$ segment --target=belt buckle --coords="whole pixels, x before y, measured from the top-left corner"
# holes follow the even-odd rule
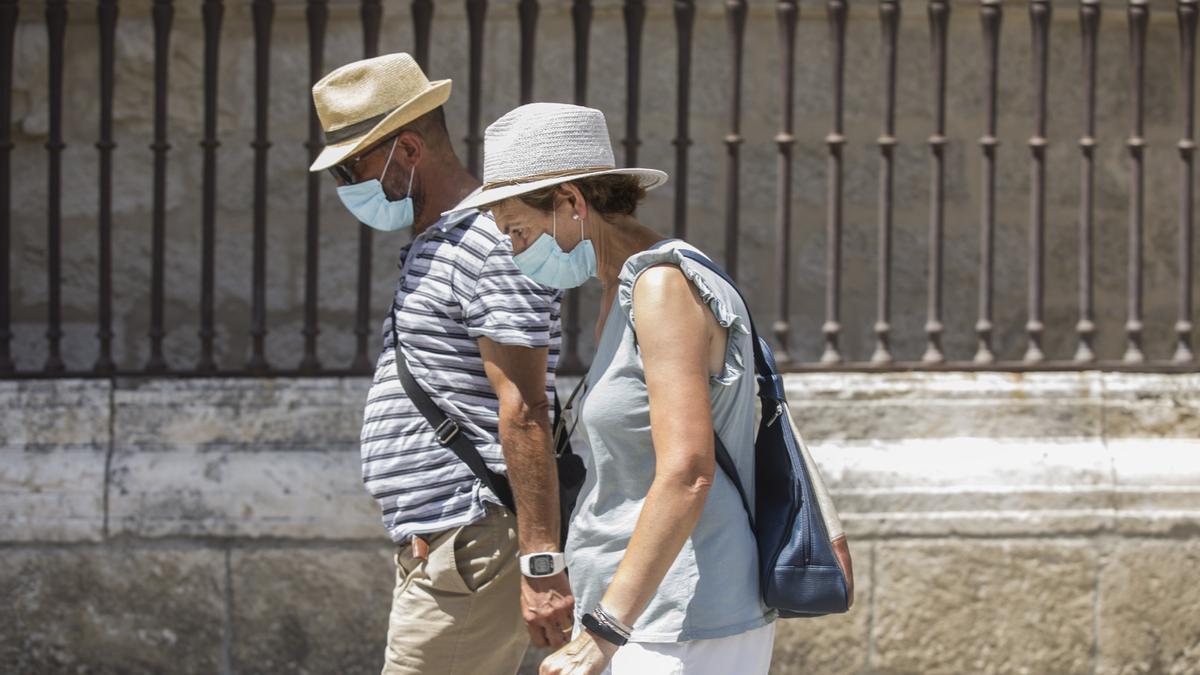
[[[447,445],[456,437],[460,430],[459,426],[453,419],[447,418],[435,429],[435,435],[438,441],[443,445]]]

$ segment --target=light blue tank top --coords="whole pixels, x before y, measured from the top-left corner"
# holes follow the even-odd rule
[[[730,452],[743,480],[754,476],[755,384],[748,314],[736,291],[710,270],[678,253],[679,249],[697,250],[684,242],[672,242],[630,257],[623,266],[616,298],[606,320],[580,401],[575,407],[579,416],[578,430],[587,447],[579,449],[588,463],[588,478],[575,511],[566,548],[578,615],[591,611],[602,598],[624,554],[656,470],[643,365],[636,341],[632,301],[634,283],[647,267],[664,263],[679,266],[729,335],[723,372],[709,380],[715,429]],[[726,637],[759,627],[773,620],[775,614],[762,605],[757,575],[757,550],[744,508],[730,479],[718,468],[698,524],[665,576],[654,597],[634,625],[633,641],[671,642]],[[753,504],[753,481],[745,487]]]

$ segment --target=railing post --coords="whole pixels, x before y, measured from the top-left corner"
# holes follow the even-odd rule
[[[466,7],[468,23],[469,51],[468,114],[468,134],[466,140],[468,159],[468,171],[475,176],[480,176],[483,138],[481,130],[482,66],[484,51],[484,29],[488,0],[466,0]]]
[[[996,168],[997,145],[997,100],[1000,34],[1002,19],[1002,0],[982,0],[980,12],[987,72],[985,130],[979,142],[983,153],[983,193],[980,229],[980,265],[979,316],[975,328],[977,336],[977,349],[973,360],[978,364],[991,364],[996,360],[992,348],[993,318],[993,296]]]
[[[255,136],[251,145],[254,150],[254,201],[252,305],[252,354],[246,368],[253,373],[262,373],[269,369],[265,354],[266,316],[266,262],[267,180],[267,154],[271,144],[268,139],[270,40],[274,9],[274,0],[253,0],[251,7],[253,20],[255,51]]]
[[[927,9],[935,69],[935,130],[928,140],[933,162],[930,198],[928,303],[926,327],[927,347],[922,359],[924,363],[939,364],[945,361],[941,338],[944,328],[942,320],[942,297],[943,263],[945,158],[946,86],[947,37],[950,6],[946,0],[930,0]]]
[[[1181,70],[1181,85],[1183,89],[1183,135],[1177,146],[1180,153],[1181,163],[1181,195],[1179,221],[1179,311],[1176,326],[1177,342],[1173,360],[1178,363],[1189,363],[1194,357],[1191,347],[1192,317],[1192,290],[1193,274],[1192,263],[1194,199],[1194,158],[1196,146],[1194,132],[1195,104],[1195,63],[1197,20],[1197,0],[1179,0],[1177,4],[1177,16],[1179,28]]]
[[[625,152],[624,165],[628,167],[636,166],[638,151],[641,142],[638,134],[639,122],[641,64],[641,45],[646,9],[644,0],[624,0],[623,11],[627,47],[626,102],[626,135],[623,143]]]
[[[778,318],[773,327],[773,332],[776,339],[776,359],[782,365],[790,364],[790,288],[791,284],[790,263],[790,246],[792,179],[792,153],[795,142],[794,129],[794,83],[795,39],[799,10],[798,3],[793,0],[780,0],[777,5],[777,21],[779,30],[781,53],[781,122],[780,131],[775,138],[778,152],[777,229],[777,244],[776,259],[779,276]]]
[[[1130,363],[1142,363],[1145,359],[1141,344],[1143,327],[1142,315],[1144,184],[1144,156],[1145,144],[1143,124],[1144,102],[1145,48],[1149,11],[1148,0],[1129,0],[1127,7],[1130,49],[1130,64],[1132,72],[1132,133],[1126,143],[1131,159],[1128,251],[1129,255],[1129,286],[1128,319],[1126,325],[1128,342],[1124,360]]]
[[[1094,212],[1094,157],[1096,144],[1095,131],[1097,40],[1101,17],[1100,0],[1081,0],[1079,8],[1084,76],[1084,133],[1079,142],[1082,157],[1081,170],[1081,188],[1079,226],[1080,257],[1079,306],[1080,317],[1076,327],[1078,342],[1074,360],[1080,363],[1090,363],[1096,360],[1093,342],[1096,331],[1094,320],[1093,254]]]
[[[725,241],[725,269],[732,278],[737,280],[740,226],[740,149],[744,139],[741,134],[742,80],[745,29],[748,9],[746,0],[726,0],[725,5],[730,48],[731,68],[730,129],[724,139],[727,155],[726,180]]]
[[[433,0],[412,0],[411,11],[413,23],[414,43],[414,57],[418,64],[425,72],[429,74],[429,52],[431,25],[434,9]]]
[[[534,62],[536,41],[536,30],[539,11],[539,5],[537,0],[519,0],[518,5],[520,40],[519,75],[519,100],[522,105],[533,101]]]
[[[170,146],[167,140],[167,101],[169,40],[174,11],[171,0],[155,0],[152,10],[154,29],[154,138],[151,146],[154,156],[152,233],[151,328],[151,353],[145,369],[150,373],[164,372],[167,366],[163,352],[163,340],[165,336],[164,297],[165,273],[166,163]]]
[[[67,18],[67,5],[65,0],[47,0],[45,10],[49,51],[49,135],[45,147],[48,153],[47,263],[48,283],[48,320],[46,334],[48,345],[48,355],[44,371],[52,374],[64,372],[65,367],[61,357],[62,328],[61,323],[61,164],[62,152],[65,147],[62,135],[62,110],[64,47],[65,30]]]
[[[11,136],[11,111],[15,34],[19,10],[18,0],[0,0],[0,43],[3,47],[0,51],[0,375],[11,375],[15,370],[11,354],[11,271],[10,267],[12,214],[11,207],[11,154],[13,147]]]
[[[880,152],[878,261],[877,318],[874,327],[876,346],[870,362],[877,366],[885,366],[894,362],[890,347],[891,271],[893,214],[894,156],[897,141],[895,135],[896,82],[899,19],[901,10],[897,0],[880,0],[879,11],[883,46],[884,96],[882,132],[877,141]]]
[[[320,225],[320,188],[325,172],[311,173],[307,173],[307,193],[304,328],[304,352],[299,368],[301,372],[312,373],[319,371],[321,367],[317,354],[317,338],[319,333],[318,304],[319,241]],[[325,34],[328,15],[328,0],[309,0],[306,9],[306,20],[308,28],[309,78],[310,86],[318,81],[324,74],[324,52]],[[322,127],[314,104],[310,99],[308,138],[306,145],[310,166],[324,147]]]
[[[574,39],[574,104],[584,106],[587,101],[590,26],[593,14],[591,0],[574,0],[571,9]],[[580,332],[579,311],[579,289],[570,289],[566,295],[566,307],[562,315],[564,339],[562,357],[559,362],[559,372],[568,373],[577,373],[585,371],[579,351],[578,337]]]
[[[372,273],[373,230],[365,224],[360,224],[359,233],[357,296],[354,329],[356,341],[355,355],[349,369],[356,372],[370,372],[370,363],[367,353],[370,331],[369,327]],[[363,32],[363,58],[372,58],[378,54],[378,44],[382,12],[381,0],[362,0],[360,7],[360,16]]]
[[[833,100],[833,112],[832,127],[825,140],[828,154],[827,226],[825,321],[822,327],[825,345],[821,360],[822,364],[836,364],[843,360],[838,344],[841,329],[840,320],[840,290],[842,259],[843,193],[842,156],[845,140],[843,123],[844,117],[844,65],[847,0],[827,0],[827,20],[830,32]]]
[[[1028,344],[1024,359],[1025,363],[1041,363],[1045,358],[1041,343],[1043,331],[1043,304],[1046,171],[1045,161],[1048,142],[1046,137],[1048,70],[1049,52],[1048,48],[1050,21],[1052,10],[1049,0],[1032,0],[1029,8],[1032,34],[1034,82],[1036,96],[1035,121],[1035,132],[1028,142],[1032,157],[1031,190],[1031,215],[1029,239],[1029,256],[1028,319],[1026,326]]]
[[[204,28],[204,135],[200,143],[203,153],[202,216],[201,305],[200,309],[201,327],[199,335],[201,343],[201,355],[196,370],[203,373],[214,373],[217,369],[214,355],[215,325],[214,296],[215,280],[215,221],[217,174],[216,152],[220,144],[217,134],[217,113],[219,73],[219,48],[224,9],[222,0],[205,0],[202,9]]]
[[[99,201],[98,290],[98,330],[99,350],[94,369],[97,373],[110,374],[115,368],[111,348],[113,335],[112,326],[112,286],[111,281],[112,257],[112,155],[115,145],[113,138],[113,114],[115,31],[117,16],[117,0],[100,0],[97,4],[97,16],[100,39],[99,76],[100,90],[100,113],[99,138],[95,146],[99,153]]]
[[[674,203],[674,236],[678,238],[687,238],[687,202],[688,150],[692,142],[689,135],[690,109],[690,82],[692,38],[695,15],[695,0],[675,0],[674,5],[677,45],[676,137],[672,142],[675,148]]]

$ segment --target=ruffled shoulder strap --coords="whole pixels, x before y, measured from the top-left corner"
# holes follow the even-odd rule
[[[748,311],[742,304],[736,291],[715,273],[683,255],[680,250],[687,249],[700,252],[682,241],[671,241],[652,249],[635,254],[626,261],[618,278],[617,301],[633,327],[636,328],[633,304],[633,289],[643,272],[653,266],[667,264],[679,267],[691,284],[695,286],[701,298],[708,306],[719,324],[730,331],[726,352],[725,365],[721,374],[712,378],[714,382],[721,384],[731,384],[744,373],[747,357],[740,346],[742,342],[737,336],[750,334]]]

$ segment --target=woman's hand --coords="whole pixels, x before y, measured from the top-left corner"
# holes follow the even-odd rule
[[[539,675],[598,675],[603,672],[610,662],[618,647],[613,644],[594,636],[590,631],[584,630],[572,641],[545,659],[540,666]]]

